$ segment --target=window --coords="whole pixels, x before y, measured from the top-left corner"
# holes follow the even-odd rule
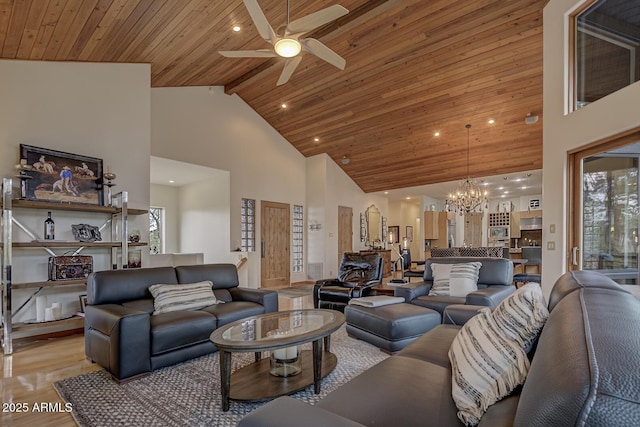
[[[149,229],[149,245],[151,254],[155,254],[164,253],[164,229],[163,225],[164,219],[164,208],[156,207],[150,207],[149,212],[149,218],[150,222]]]
[[[241,244],[240,249],[244,252],[255,252],[255,199],[242,199],[241,201]]]
[[[575,41],[574,84],[574,111],[639,80],[640,76],[640,26],[637,18],[640,13],[640,3],[636,0],[597,0],[575,15],[573,36]]]
[[[293,205],[293,232],[292,237],[293,267],[293,272],[303,272],[303,232],[304,228],[303,221],[303,207],[299,205]]]

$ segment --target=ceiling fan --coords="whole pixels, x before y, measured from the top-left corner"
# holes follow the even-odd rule
[[[301,61],[300,53],[303,50],[316,56],[341,70],[345,68],[346,60],[340,56],[321,42],[313,38],[300,38],[304,34],[347,14],[349,10],[339,5],[335,5],[325,8],[289,23],[289,1],[287,1],[287,22],[282,35],[277,34],[270,25],[256,0],[243,0],[246,7],[261,37],[272,45],[272,49],[266,49],[239,51],[219,51],[220,54],[226,57],[246,58],[267,57],[282,57],[287,58],[282,72],[276,84],[278,86],[287,82]]]

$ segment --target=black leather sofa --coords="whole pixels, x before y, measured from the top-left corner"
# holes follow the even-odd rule
[[[85,352],[87,357],[107,370],[115,380],[120,381],[147,374],[153,370],[207,354],[217,350],[209,339],[210,334],[218,327],[245,317],[278,310],[277,292],[239,287],[236,265],[231,264],[198,265],[105,271],[95,272],[89,276],[87,286],[87,305],[85,309]],[[205,280],[212,280],[214,296],[224,302],[200,310],[172,312],[153,315],[154,301],[147,287],[156,284],[172,284],[201,282]]]
[[[492,307],[497,306],[502,300],[515,291],[513,284],[513,264],[509,259],[484,257],[441,257],[426,260],[424,270],[422,282],[412,282],[406,285],[398,286],[394,291],[395,296],[404,297],[406,302],[438,311],[442,315],[447,305],[460,304],[478,305]],[[433,276],[431,264],[444,264],[466,263],[468,262],[482,262],[478,279],[478,290],[470,293],[465,297],[441,296],[430,296],[429,292],[433,283]]]
[[[550,315],[540,335],[525,384],[511,395],[489,407],[479,423],[480,427],[619,426],[640,426],[640,302],[611,280],[597,273],[585,271],[567,272],[556,282],[549,299]],[[240,422],[240,427],[275,426],[376,426],[431,427],[462,426],[456,415],[457,409],[451,397],[452,372],[447,352],[460,326],[442,324],[436,327],[395,355],[370,368],[325,397],[313,406],[289,397],[282,397],[254,411]]]

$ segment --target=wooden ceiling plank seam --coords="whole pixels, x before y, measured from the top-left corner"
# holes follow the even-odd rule
[[[16,59],[29,59],[40,28],[49,4],[49,0],[39,0],[31,3],[28,16],[25,22],[23,32],[16,55]]]
[[[100,0],[84,0],[80,2],[80,6],[77,13],[74,17],[72,22],[60,46],[56,55],[56,60],[69,60],[69,53],[73,47],[86,25],[87,21],[92,15],[100,1]]]
[[[120,62],[120,54],[122,50],[135,36],[136,28],[143,27],[159,10],[166,0],[141,0],[135,8],[122,21],[120,26],[115,34],[111,34],[106,37],[109,41],[104,48],[104,54],[96,53],[101,56],[101,61],[114,62]]]
[[[49,4],[36,38],[34,45],[32,48],[29,59],[32,60],[42,60],[47,47],[55,31],[57,23],[63,11],[66,6],[67,0],[52,0]]]
[[[72,60],[78,60],[82,51],[89,41],[93,33],[106,14],[114,0],[100,0],[95,6],[91,13],[84,23],[73,44],[66,54],[67,59]]]
[[[154,74],[152,79],[159,85],[180,85],[187,81],[196,73],[200,72],[202,65],[209,67],[210,63],[206,61],[210,59],[212,54],[217,56],[217,52],[212,51],[214,42],[211,39],[210,34],[212,30],[220,26],[225,17],[234,9],[234,4],[227,5],[225,9],[209,11],[213,19],[201,19],[194,28],[190,29],[189,34],[185,34],[185,38],[187,37],[193,41],[189,47],[181,50],[178,55],[171,58],[172,63],[181,63],[179,67],[173,67],[169,69],[165,73],[161,72]]]
[[[2,50],[8,33],[8,29],[11,17],[13,6],[14,0],[0,0],[0,54]]]
[[[186,7],[180,14],[179,18],[172,20],[166,31],[161,32],[156,40],[150,45],[146,56],[155,67],[151,68],[161,68],[171,62],[160,55],[166,51],[169,56],[174,50],[179,48],[182,41],[185,29],[190,27],[194,17],[201,17],[203,13],[199,11],[206,9],[207,5],[211,4],[214,0],[200,0],[190,3],[193,7]]]
[[[23,33],[23,29],[28,17],[29,11],[31,4],[31,0],[15,0],[12,8],[7,31],[2,49],[2,58],[15,59],[16,57]]]
[[[109,25],[104,27],[104,31],[99,39],[93,46],[90,53],[84,50],[82,52],[90,61],[103,61],[110,62],[105,60],[105,55],[113,40],[118,38],[123,26],[127,21],[130,16],[138,7],[141,3],[148,4],[146,0],[127,0],[121,3],[121,7],[112,7],[108,9],[112,12],[109,22]],[[108,14],[104,14],[106,19]],[[116,0],[116,3],[120,0]]]
[[[139,29],[137,36],[131,42],[120,55],[121,60],[125,62],[145,60],[143,62],[151,62],[145,54],[148,50],[150,45],[165,29],[179,12],[177,11],[185,9],[185,2],[169,1],[162,5],[153,17],[143,28]]]
[[[65,5],[56,23],[53,33],[46,46],[42,59],[51,61],[56,60],[58,52],[61,46],[68,34],[75,17],[79,11],[78,2],[77,0],[69,0]]]

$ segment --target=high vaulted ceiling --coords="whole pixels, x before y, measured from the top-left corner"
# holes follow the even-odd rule
[[[281,59],[230,59],[217,54],[218,50],[262,49],[270,47],[258,34],[241,0],[0,0],[0,35],[1,59],[151,63],[151,86],[225,86],[226,93],[237,93],[306,157],[327,152],[364,191],[369,192],[461,179],[467,175],[467,123],[473,124],[470,133],[470,174],[476,177],[542,168],[542,9],[548,0],[385,0],[291,0],[291,21],[338,2],[351,13],[307,35],[317,38],[346,59],[347,66],[343,72],[307,53],[290,81],[281,87],[275,85],[284,63]],[[257,0],[275,30],[286,22],[286,0]],[[541,117],[535,125],[524,124],[527,113]],[[347,165],[340,162],[345,155],[351,160]],[[231,31],[234,24],[242,27],[240,32]]]

